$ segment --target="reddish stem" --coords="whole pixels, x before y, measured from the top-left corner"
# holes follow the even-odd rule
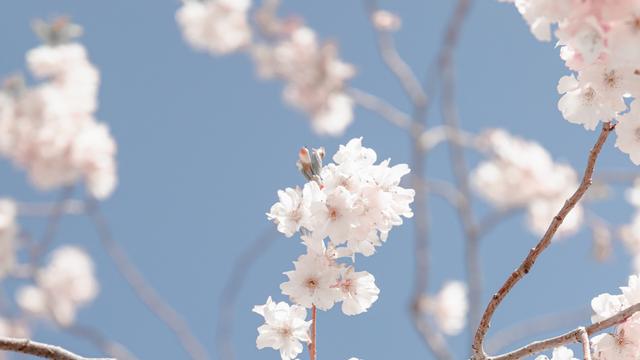
[[[315,360],[317,359],[316,354],[316,307],[314,304],[312,307],[312,315],[311,336],[311,341],[308,346],[308,348],[310,356],[310,360]]]

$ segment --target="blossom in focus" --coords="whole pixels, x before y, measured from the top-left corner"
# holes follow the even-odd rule
[[[248,45],[251,40],[251,30],[248,18],[248,11],[251,5],[251,0],[184,0],[182,6],[176,13],[176,20],[180,27],[186,41],[196,49],[209,52],[215,55],[224,55],[238,50]]]
[[[342,311],[347,315],[354,315],[366,312],[377,299],[380,292],[379,288],[375,284],[375,279],[373,275],[365,271],[360,272],[356,272],[353,267],[348,267],[342,270],[341,278],[338,284],[340,292],[340,297],[342,301]]]
[[[296,305],[290,305],[285,302],[274,303],[270,296],[264,305],[257,305],[252,310],[263,317],[266,323],[258,328],[258,336],[256,342],[258,349],[269,347],[279,351],[283,360],[293,359],[304,350],[302,343],[307,343],[311,341],[308,332],[311,325],[311,321],[305,321],[306,317],[306,308]]]
[[[338,299],[340,295],[339,291],[336,286],[340,275],[340,269],[332,260],[327,258],[324,254],[318,254],[313,252],[309,252],[300,256],[296,262],[294,260],[295,270],[284,273],[290,280],[281,284],[282,293],[289,296],[294,303],[310,308],[314,305],[319,309],[324,310],[330,309]]]
[[[617,136],[615,146],[623,152],[629,155],[632,162],[636,165],[640,165],[640,107],[635,100],[631,105],[631,110],[627,113],[621,116],[616,126],[615,131]]]
[[[422,311],[433,316],[438,326],[444,334],[451,336],[459,334],[464,329],[468,310],[467,289],[465,283],[458,281],[448,281],[441,289],[437,295],[422,298],[420,304]]]
[[[636,99],[640,94],[640,79],[637,68],[640,58],[640,51],[637,44],[640,39],[640,2],[627,0],[621,1],[532,0],[514,0],[516,7],[530,26],[532,33],[540,40],[551,41],[551,27],[557,27],[555,32],[560,48],[560,55],[565,64],[576,75],[565,76],[559,80],[558,91],[563,94],[557,106],[565,119],[572,123],[581,124],[586,128],[592,130],[596,128],[600,122],[608,122],[615,119],[620,120],[615,130],[618,137],[616,145],[622,152],[627,153],[636,165],[640,164],[637,130],[640,126],[634,109],[636,100],[632,100],[630,113],[626,113],[627,107],[625,100],[631,98]]]
[[[80,248],[72,246],[64,246],[55,250],[52,254],[50,260],[46,266],[38,270],[35,280],[35,285],[24,286],[17,291],[17,304],[23,309],[35,315],[46,317],[53,317],[55,321],[65,326],[71,325],[75,319],[78,308],[87,304],[95,298],[99,290],[99,286],[94,274],[94,264],[88,254]]]
[[[18,166],[26,170],[31,181],[38,188],[44,190],[70,185],[84,179],[89,193],[100,199],[105,198],[113,192],[117,182],[117,172],[115,159],[116,145],[106,125],[98,122],[94,114],[97,109],[97,94],[100,80],[98,71],[88,58],[85,48],[79,43],[55,43],[36,47],[27,53],[27,63],[32,73],[44,81],[33,87],[25,87],[17,91],[7,88],[0,90],[0,154],[10,159]]]
[[[574,354],[572,350],[566,347],[562,346],[559,347],[554,349],[552,353],[552,358],[550,359],[545,355],[541,355],[535,358],[537,359],[534,360],[578,360],[578,359],[574,357]]]

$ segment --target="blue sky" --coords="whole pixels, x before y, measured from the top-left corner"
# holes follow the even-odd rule
[[[276,199],[276,189],[303,183],[294,165],[299,146],[324,146],[331,155],[339,144],[359,136],[383,158],[391,158],[394,163],[410,161],[410,145],[404,133],[373,114],[358,108],[355,122],[341,138],[318,137],[311,130],[304,116],[281,103],[281,83],[259,81],[249,60],[241,54],[218,58],[195,52],[184,43],[173,18],[180,2],[172,0],[104,1],[58,0],[25,0],[0,3],[0,76],[24,69],[24,53],[39,43],[29,26],[31,19],[66,14],[85,27],[82,40],[102,74],[99,119],[108,123],[117,142],[120,184],[114,195],[103,205],[115,236],[160,293],[182,313],[215,359],[215,327],[220,294],[236,257],[270,226],[264,214]],[[583,169],[587,151],[598,135],[564,121],[557,109],[556,81],[567,73],[552,43],[537,43],[513,6],[490,0],[475,1],[456,54],[457,98],[462,125],[471,132],[497,126],[544,144],[558,159]],[[390,238],[374,257],[359,260],[360,267],[373,273],[382,292],[379,300],[367,314],[346,318],[337,309],[319,315],[319,356],[324,359],[345,359],[353,355],[368,360],[410,357],[431,358],[413,329],[407,311],[413,276],[413,222],[392,231]],[[528,277],[518,285],[497,313],[493,323],[495,329],[548,312],[565,311],[587,306],[593,296],[624,284],[630,271],[628,259],[618,246],[612,261],[599,265],[590,258],[591,240],[586,230],[553,245]],[[108,336],[127,345],[141,359],[186,359],[173,336],[139,303],[100,248],[95,233],[85,216],[64,218],[57,242],[77,244],[89,250],[96,260],[102,291],[97,301],[81,312],[80,321],[101,328]],[[320,1],[285,1],[285,12],[300,14],[323,37],[339,41],[342,57],[359,69],[352,84],[376,94],[404,109],[410,108],[400,86],[380,61],[361,1],[330,0]],[[255,349],[256,329],[261,319],[249,310],[270,296],[283,301],[278,288],[292,262],[304,249],[296,240],[279,237],[251,268],[235,308],[234,344],[239,359],[278,359],[276,351]],[[454,1],[401,1],[382,1],[381,6],[398,12],[403,18],[403,28],[397,35],[398,49],[421,77],[436,52]],[[482,240],[482,252],[485,286],[483,304],[538,240],[524,229],[522,217],[515,217]],[[449,205],[435,198],[430,201],[433,220],[431,290],[436,291],[445,280],[464,278],[463,241],[457,218]],[[28,201],[46,201],[56,198],[56,193],[39,193],[28,186],[24,174],[5,161],[0,163],[1,195]],[[61,344],[79,352],[91,354],[94,348],[45,325],[35,339]],[[446,148],[439,147],[430,158],[427,172],[440,179],[451,179]],[[618,192],[616,205],[599,206],[596,211],[617,223],[626,222],[633,214]],[[627,157],[614,149],[610,139],[603,154],[600,167],[610,169],[633,169]],[[468,344],[466,333],[450,339],[458,359],[466,358]],[[22,223],[36,233],[42,233],[44,220],[28,218]],[[435,107],[428,122],[441,123],[441,110]]]

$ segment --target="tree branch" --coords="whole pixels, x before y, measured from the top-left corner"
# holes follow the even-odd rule
[[[625,321],[640,310],[640,303],[627,308],[615,315],[601,321],[585,327],[580,327],[571,331],[555,337],[535,342],[513,351],[499,356],[488,356],[484,355],[483,359],[490,360],[517,360],[526,356],[530,356],[541,352],[550,349],[566,344],[580,342],[586,331],[587,337],[591,336],[600,331],[619,324]]]
[[[486,308],[476,332],[472,346],[473,356],[471,357],[475,360],[493,359],[485,353],[483,345],[486,334],[490,326],[491,319],[497,308],[511,290],[531,269],[534,265],[537,259],[548,246],[565,218],[582,198],[592,183],[592,178],[595,168],[596,162],[604,144],[614,127],[609,123],[604,123],[596,142],[589,154],[586,167],[580,185],[573,195],[567,200],[562,208],[554,218],[546,232],[536,246],[531,249],[529,253],[519,267],[512,273],[499,290],[492,298]]]
[[[4,337],[0,337],[0,350],[8,351],[32,355],[37,357],[55,360],[114,360],[116,359],[93,358],[82,357],[58,346],[51,345],[33,341],[26,339]]]

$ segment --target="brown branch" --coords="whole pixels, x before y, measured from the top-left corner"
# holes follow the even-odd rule
[[[317,358],[317,338],[316,334],[317,326],[317,312],[316,307],[314,304],[311,311],[312,313],[311,336],[310,334],[311,340],[308,346],[308,347],[310,358],[310,360],[316,360]]]
[[[42,358],[57,360],[114,360],[116,359],[91,358],[83,357],[73,353],[58,346],[51,345],[33,341],[28,339],[13,338],[7,337],[0,337],[0,350],[8,351],[26,354]]]
[[[529,253],[521,264],[509,277],[502,286],[497,293],[495,293],[487,306],[476,332],[472,346],[473,356],[473,360],[480,360],[489,359],[488,355],[485,353],[483,345],[486,334],[490,326],[491,319],[497,308],[511,290],[533,267],[537,259],[548,246],[565,218],[582,198],[592,183],[592,178],[595,168],[596,162],[604,144],[614,126],[605,122],[595,144],[590,152],[582,180],[578,188],[572,196],[567,200],[562,208],[554,218],[546,232],[536,246],[531,249]]]
[[[581,342],[583,350],[584,358],[584,360],[591,360],[591,355],[590,344],[589,335],[584,327],[581,327],[577,330],[579,330],[579,341]]]
[[[87,214],[92,221],[98,233],[100,241],[103,246],[118,270],[125,279],[134,292],[147,308],[161,320],[176,336],[184,349],[193,360],[205,360],[209,358],[206,349],[193,334],[184,318],[173,309],[156,291],[144,278],[138,269],[135,267],[119,244],[114,240],[109,227],[99,208],[98,202],[94,199],[87,199],[86,204],[86,210]]]
[[[235,358],[232,339],[234,322],[234,306],[249,270],[252,264],[261,256],[262,256],[275,240],[277,233],[271,226],[262,235],[257,238],[250,245],[235,261],[230,274],[221,295],[216,333],[216,343],[220,359],[227,360],[231,360]]]
[[[536,335],[546,333],[563,328],[570,328],[576,326],[591,315],[590,309],[583,309],[567,313],[554,313],[542,316],[538,316],[532,319],[507,327],[496,332],[486,343],[487,352],[494,353],[506,348],[521,341],[533,338]]]
[[[587,336],[591,336],[603,330],[619,324],[625,321],[640,310],[640,303],[627,308],[613,316],[588,326],[578,328],[558,336],[551,338],[531,343],[521,348],[505,354],[497,356],[491,356],[483,355],[482,359],[489,360],[516,360],[524,357],[533,355],[541,352],[550,349],[566,344],[580,342],[586,329]]]

